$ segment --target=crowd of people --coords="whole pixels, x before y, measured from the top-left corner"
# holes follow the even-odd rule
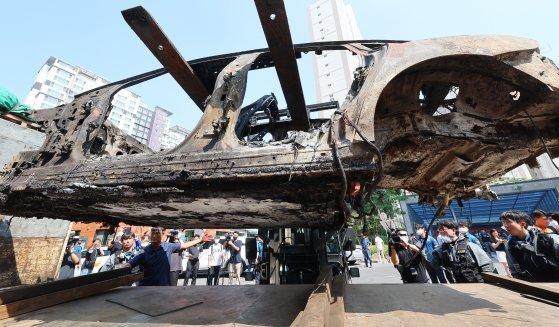
[[[99,271],[104,271],[121,268],[130,267],[133,272],[140,270],[144,271],[144,278],[137,284],[143,286],[177,286],[182,269],[182,260],[183,256],[187,258],[187,262],[184,280],[184,285],[196,285],[200,263],[201,242],[210,242],[208,260],[207,285],[218,285],[220,276],[224,284],[224,273],[228,272],[229,284],[241,285],[242,264],[241,249],[244,245],[237,232],[226,235],[223,240],[217,236],[212,239],[204,233],[195,235],[188,241],[175,230],[168,231],[158,227],[154,227],[140,237],[135,235],[130,228],[126,228],[121,232],[116,234],[114,239],[105,252],[101,247],[101,243],[99,239],[94,240],[89,248],[84,251],[81,240],[77,236],[71,239],[66,248],[58,279],[70,278],[76,276],[76,271],[81,271],[80,275],[86,275],[92,273],[98,257],[109,255]],[[261,239],[257,238],[257,244],[262,248]]]
[[[489,233],[482,229],[477,233],[470,233],[468,223],[445,220],[438,223],[436,237],[432,236],[423,225],[415,225],[415,235],[411,236],[403,229],[393,230],[389,238],[389,252],[391,261],[399,272],[404,283],[470,283],[483,282],[483,272],[501,273],[512,277],[534,282],[544,282],[559,281],[559,226],[557,213],[548,214],[540,210],[533,212],[531,216],[518,210],[504,211],[500,216],[501,228],[492,229]],[[500,265],[499,270],[496,265]]]

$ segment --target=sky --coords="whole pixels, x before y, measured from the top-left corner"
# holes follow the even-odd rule
[[[87,69],[109,80],[113,81],[161,67],[159,63],[124,21],[119,11],[139,5],[144,6],[156,20],[186,60],[267,46],[253,0],[157,1],[47,1],[17,0],[4,2],[0,29],[3,33],[3,49],[0,53],[0,85],[14,92],[22,101],[30,89],[38,71],[50,55]],[[474,0],[464,1],[423,1],[345,0],[354,7],[359,28],[365,39],[393,39],[412,40],[454,35],[501,34],[528,37],[539,41],[541,53],[559,64],[559,34],[558,23],[559,1]],[[149,106],[159,105],[174,113],[171,118],[173,123],[192,129],[201,115],[196,106],[170,76],[166,75],[132,88]],[[294,43],[310,42],[307,7],[315,1],[285,0],[287,13]],[[281,95],[281,89],[273,68],[250,72],[245,102],[247,104],[270,92]],[[307,55],[298,61],[306,103],[316,103],[311,56]],[[280,107],[284,106],[284,100],[280,98]]]

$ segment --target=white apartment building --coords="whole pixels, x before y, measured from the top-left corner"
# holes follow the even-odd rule
[[[354,72],[356,68],[363,65],[361,57],[352,55],[349,51],[326,51],[319,55],[313,55],[313,60],[316,95],[317,103],[335,100],[342,104],[348,92],[354,77]],[[315,42],[345,40],[358,40],[363,38],[358,28],[353,10],[350,5],[344,3],[344,0],[317,0],[308,6],[308,14],[312,41]],[[332,114],[323,112],[322,117],[327,117]]]
[[[38,73],[33,86],[23,102],[35,109],[50,108],[73,101],[75,95],[111,82],[81,67],[70,64],[54,57],[50,57],[40,69]],[[113,108],[109,116],[109,121],[126,133],[142,143],[149,145],[151,139],[158,139],[162,137],[163,129],[159,127],[159,133],[154,133],[154,117],[158,110],[164,110],[160,107],[152,108],[141,100],[140,96],[124,88],[115,95],[112,102]],[[165,111],[164,120],[172,113]],[[165,124],[165,121],[158,121],[157,124]]]
[[[170,127],[167,125],[165,129],[161,143],[161,149],[170,149],[175,147],[181,143],[188,136],[189,132],[186,128],[176,125]]]

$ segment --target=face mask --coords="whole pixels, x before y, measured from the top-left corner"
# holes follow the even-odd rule
[[[219,239],[214,239],[214,243],[217,244],[219,243]]]
[[[449,243],[453,242],[453,238],[452,238],[449,236],[441,236],[441,240],[445,243]]]
[[[468,229],[464,227],[458,229],[459,233],[464,234],[466,234],[468,231]]]
[[[407,236],[400,236],[401,240],[402,240],[407,243],[409,243],[409,237]]]

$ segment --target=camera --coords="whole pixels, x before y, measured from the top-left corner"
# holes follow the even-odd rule
[[[170,234],[168,237],[168,242],[173,243],[178,239],[179,231],[177,230],[172,230],[171,229]]]
[[[401,237],[399,236],[397,231],[393,230],[392,232],[391,230],[390,236],[388,242],[391,244],[399,244],[401,241]]]

